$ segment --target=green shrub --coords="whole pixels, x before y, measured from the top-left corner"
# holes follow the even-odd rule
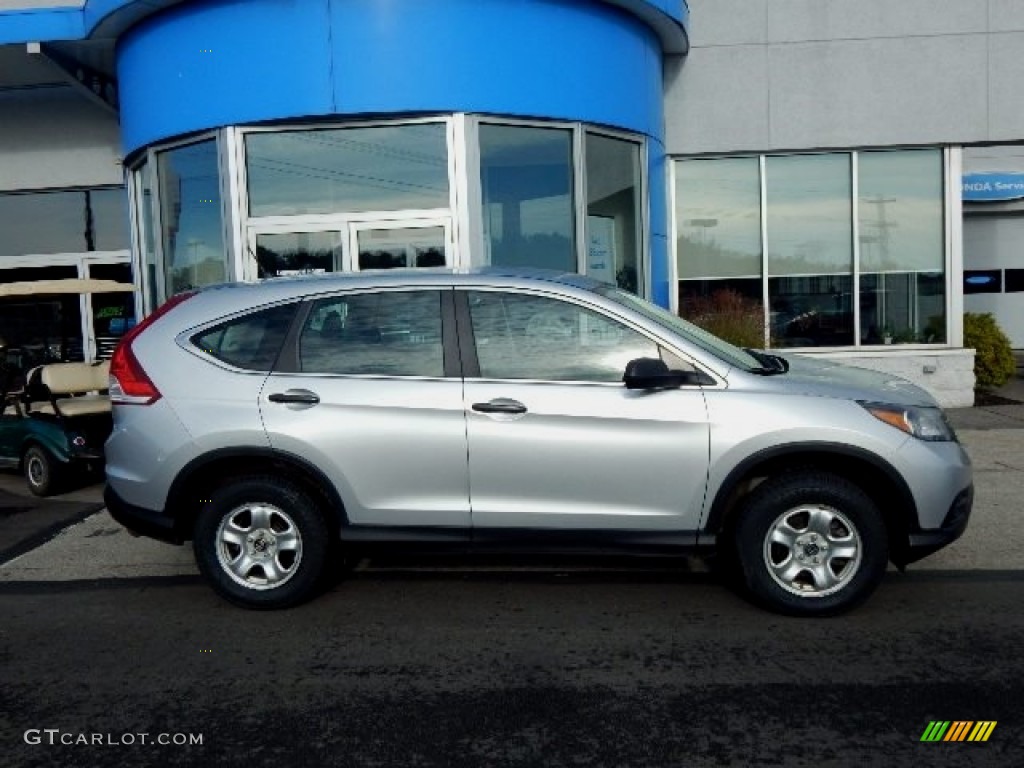
[[[964,347],[976,349],[974,369],[976,380],[976,388],[984,389],[1002,386],[1015,374],[1016,365],[1010,341],[998,325],[991,313],[964,313]]]
[[[686,319],[720,338],[737,346],[759,349],[765,347],[764,332],[764,314],[762,302],[747,298],[733,290],[723,289],[715,291],[709,296],[692,297],[685,300],[680,313]]]

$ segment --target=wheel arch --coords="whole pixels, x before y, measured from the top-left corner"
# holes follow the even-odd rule
[[[332,535],[337,535],[348,522],[343,501],[333,485],[319,468],[300,456],[267,448],[239,448],[217,449],[192,460],[178,473],[168,492],[166,510],[175,520],[181,534],[186,538],[190,538],[196,518],[216,487],[222,484],[227,477],[238,476],[265,475],[284,477],[296,483],[312,495],[322,508]]]
[[[844,444],[807,442],[768,448],[749,456],[732,469],[717,489],[702,532],[718,537],[732,528],[739,514],[742,500],[766,478],[803,469],[829,472],[853,482],[875,503],[882,515],[888,531],[891,557],[898,563],[907,545],[909,532],[916,526],[917,508],[912,492],[900,473],[886,460],[868,451]]]
[[[66,464],[70,463],[70,455],[66,448],[54,440],[43,434],[36,432],[31,432],[22,439],[19,456],[19,470],[23,469],[25,456],[31,447],[38,447],[44,450],[55,460],[61,464]]]

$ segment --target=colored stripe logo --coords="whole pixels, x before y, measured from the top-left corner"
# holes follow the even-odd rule
[[[978,742],[988,741],[998,721],[931,721],[920,738],[921,742],[936,742],[940,741],[953,742],[973,741]]]

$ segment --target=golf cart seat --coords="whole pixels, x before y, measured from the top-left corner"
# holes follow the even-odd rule
[[[39,372],[39,380],[49,393],[49,403],[32,403],[29,410],[33,413],[48,413],[66,417],[74,417],[89,414],[109,413],[112,409],[108,393],[109,360],[98,363],[92,364],[81,362],[55,363],[42,366]]]

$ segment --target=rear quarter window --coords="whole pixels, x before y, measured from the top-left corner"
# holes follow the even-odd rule
[[[265,309],[235,318],[203,331],[191,337],[192,344],[213,357],[238,368],[256,371],[270,371],[279,353],[298,307],[297,302]]]

